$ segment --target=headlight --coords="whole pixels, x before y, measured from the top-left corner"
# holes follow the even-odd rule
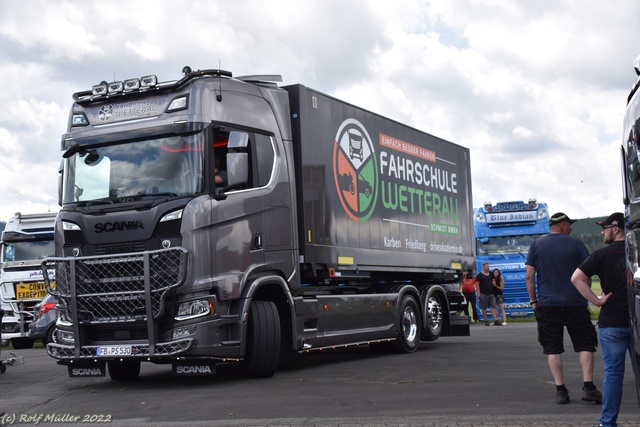
[[[548,209],[546,208],[542,208],[538,210],[538,219],[542,219],[543,218],[548,217]]]
[[[210,298],[205,298],[207,299],[202,299],[187,301],[179,304],[175,318],[175,320],[180,321],[191,319],[209,314],[213,314],[214,310],[213,307],[213,303]]]
[[[68,342],[73,343],[74,341],[74,333],[72,332],[62,330],[58,329],[57,332],[57,337],[59,342]]]

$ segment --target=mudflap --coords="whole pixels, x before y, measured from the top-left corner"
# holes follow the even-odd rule
[[[106,362],[97,362],[95,363],[89,363],[81,364],[75,363],[67,365],[68,369],[69,377],[75,378],[92,377],[105,377],[106,371]]]
[[[470,336],[470,317],[466,315],[454,315],[450,317],[450,336]]]
[[[180,376],[191,376],[214,375],[216,371],[216,367],[214,362],[206,360],[208,361],[188,361],[174,362],[172,365],[172,371],[173,375]]]

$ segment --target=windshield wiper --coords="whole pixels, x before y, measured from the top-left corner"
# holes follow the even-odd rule
[[[93,200],[88,200],[78,201],[74,204],[79,207],[87,207],[97,205],[109,205],[114,203],[112,200],[108,199],[95,199]]]

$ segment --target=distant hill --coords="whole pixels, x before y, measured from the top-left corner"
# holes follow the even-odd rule
[[[572,225],[572,236],[576,237],[583,241],[590,253],[604,245],[601,234],[601,227],[594,222],[606,219],[606,215],[602,217],[586,218],[580,219]],[[0,222],[0,234],[5,228],[6,222]]]
[[[596,221],[606,220],[607,216],[602,217],[599,217],[578,219],[578,221],[572,225],[572,236],[578,238],[583,241],[590,253],[599,248],[604,246],[603,240],[601,234],[602,228],[596,224]]]

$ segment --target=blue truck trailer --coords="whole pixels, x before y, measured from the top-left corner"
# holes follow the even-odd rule
[[[522,201],[501,202],[494,204],[487,202],[474,210],[474,223],[476,243],[476,261],[477,271],[482,271],[483,263],[488,262],[492,271],[496,268],[500,270],[504,278],[504,308],[507,316],[512,318],[533,316],[533,310],[529,304],[529,297],[527,291],[525,276],[525,264],[528,251],[532,242],[538,238],[549,234],[549,215],[547,205],[532,198],[526,202]]]

